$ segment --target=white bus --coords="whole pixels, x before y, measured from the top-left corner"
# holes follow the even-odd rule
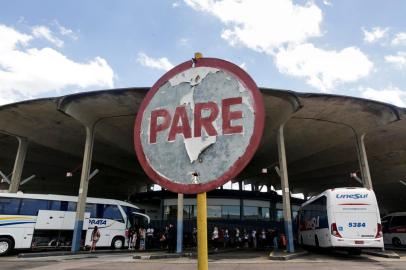
[[[382,223],[384,236],[384,240],[385,244],[392,244],[397,247],[399,247],[406,244],[406,212],[395,212],[397,213],[392,213],[382,218]]]
[[[361,248],[383,248],[383,240],[382,229],[379,210],[374,192],[365,188],[336,188],[327,190],[319,195],[302,204],[298,213],[298,238],[299,244],[326,248],[330,247],[347,249],[351,253],[356,254],[360,253]]]
[[[0,193],[0,255],[4,255],[14,249],[22,249],[67,248],[71,246],[76,212],[77,197],[73,196],[30,194],[25,194],[20,193]],[[85,218],[83,228],[81,245],[87,246],[91,244],[90,238],[92,230],[96,225],[100,229],[101,237],[97,244],[98,247],[106,247],[121,248],[127,245],[128,241],[126,236],[127,230],[131,227],[137,227],[149,222],[149,217],[141,212],[140,214],[140,209],[134,205],[123,201],[108,199],[92,198],[88,197],[86,205]]]

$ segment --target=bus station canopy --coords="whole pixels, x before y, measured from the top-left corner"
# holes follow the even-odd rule
[[[278,165],[278,155],[276,139],[278,127],[284,123],[284,129],[290,189],[295,193],[302,192],[307,195],[313,195],[329,188],[362,185],[349,175],[355,172],[360,176],[357,154],[357,144],[356,135],[365,134],[365,144],[373,186],[381,206],[386,211],[404,210],[406,187],[401,181],[406,180],[406,109],[375,101],[345,96],[305,93],[273,89],[261,88],[265,106],[266,116],[265,131],[259,148],[251,162],[236,179],[230,180],[261,185],[272,185],[279,189],[280,181],[274,168]],[[145,191],[152,183],[146,176],[137,160],[134,150],[133,135],[135,117],[142,101],[149,88],[126,88],[87,92],[59,97],[33,100],[0,106],[0,170],[8,175],[12,170],[18,144],[16,137],[28,138],[29,146],[23,172],[23,178],[35,175],[34,179],[21,186],[20,190],[26,192],[76,195],[78,191],[85,139],[85,126],[94,125],[96,130],[94,145],[92,170],[99,169],[99,173],[90,181],[89,196],[98,196],[125,199],[135,192]],[[7,184],[2,182],[0,189],[8,189]],[[262,168],[268,168],[268,173],[262,173]]]

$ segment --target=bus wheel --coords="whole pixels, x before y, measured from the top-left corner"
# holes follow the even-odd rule
[[[123,248],[124,244],[124,240],[120,237],[114,237],[112,241],[111,246],[114,249],[119,249]]]
[[[401,242],[399,238],[395,237],[392,239],[392,244],[396,247],[400,247],[401,246]]]
[[[8,238],[0,238],[0,256],[2,255],[6,255],[8,253],[12,250],[14,245],[12,240]]]

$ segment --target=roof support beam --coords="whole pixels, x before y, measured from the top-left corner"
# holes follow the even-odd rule
[[[18,140],[19,144],[12,174],[11,182],[9,188],[9,192],[12,193],[16,193],[18,190],[20,186],[21,177],[25,161],[27,151],[28,147],[28,141],[26,138],[20,137],[16,137]]]
[[[183,219],[184,199],[184,195],[180,193],[178,193],[177,206],[177,236],[176,253],[182,253],[183,251]]]
[[[359,135],[357,132],[356,136],[357,144],[357,154],[361,173],[361,177],[363,182],[364,187],[369,189],[373,189],[371,177],[369,167],[366,151],[364,142],[365,134]]]
[[[290,199],[290,192],[288,178],[287,164],[286,159],[286,155],[283,129],[285,128],[283,124],[279,126],[277,136],[277,141],[279,161],[279,167],[281,183],[283,200],[283,211],[285,232],[287,239],[287,252],[294,252],[293,236],[292,225],[292,219]]]
[[[94,138],[94,126],[93,125],[89,126],[86,126],[86,140],[82,168],[80,184],[76,213],[75,223],[71,249],[72,253],[79,251],[80,247],[81,234],[83,229],[84,217],[86,206],[87,192],[88,194],[89,176],[91,167],[92,157]]]

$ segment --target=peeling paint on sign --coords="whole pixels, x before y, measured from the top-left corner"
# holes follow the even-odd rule
[[[235,164],[246,164],[247,151],[252,156],[252,151],[249,147],[255,137],[255,144],[259,144],[258,136],[262,135],[263,126],[259,127],[260,135],[254,134],[255,123],[259,123],[257,111],[258,95],[254,97],[253,89],[247,87],[247,82],[238,77],[230,70],[219,68],[215,66],[199,66],[187,68],[170,76],[165,80],[160,80],[158,85],[152,87],[153,94],[149,97],[146,105],[142,109],[142,115],[137,116],[136,130],[140,133],[135,135],[135,142],[142,151],[137,151],[137,155],[147,173],[154,181],[154,174],[161,185],[169,184],[166,188],[173,190],[170,183],[174,183],[178,187],[185,185],[207,185],[216,180],[220,179],[224,182],[223,178],[233,172],[241,170],[241,168],[234,168]],[[252,87],[258,91],[253,81],[248,81]],[[229,62],[225,65],[232,65],[231,69],[236,68]],[[263,107],[260,112],[263,118]]]

